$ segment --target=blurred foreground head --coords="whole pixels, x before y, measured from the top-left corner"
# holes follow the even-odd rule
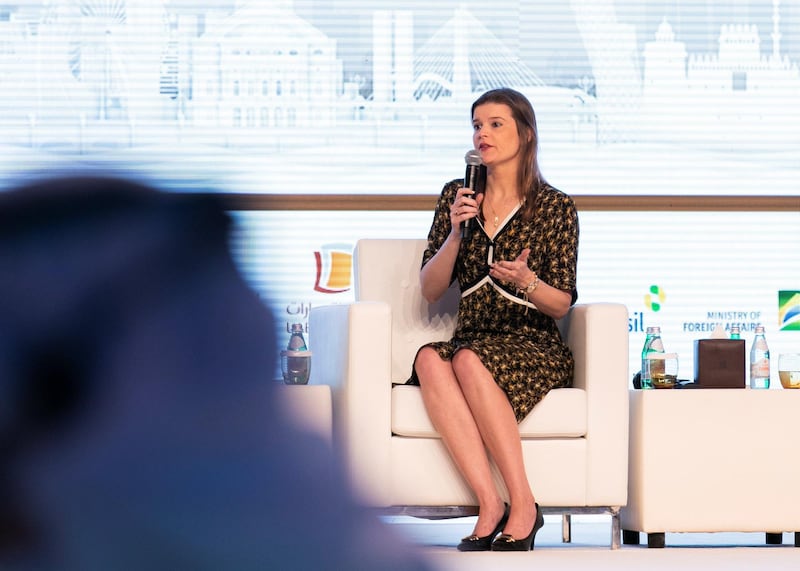
[[[287,425],[272,394],[271,380],[276,358],[272,316],[239,275],[228,249],[229,218],[215,199],[163,193],[146,186],[108,176],[50,179],[0,193],[0,566],[4,569],[302,569],[306,568],[389,569],[426,568],[352,500],[335,459],[324,442]]]

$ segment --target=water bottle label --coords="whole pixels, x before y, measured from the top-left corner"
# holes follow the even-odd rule
[[[760,359],[751,364],[751,378],[765,378],[770,376],[770,363],[768,359]]]

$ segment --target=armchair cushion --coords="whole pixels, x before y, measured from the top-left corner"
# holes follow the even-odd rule
[[[585,436],[587,430],[586,393],[583,389],[569,388],[553,389],[518,426],[522,438],[579,438]],[[440,438],[426,412],[418,386],[399,385],[392,388],[392,433],[399,436],[422,438]]]

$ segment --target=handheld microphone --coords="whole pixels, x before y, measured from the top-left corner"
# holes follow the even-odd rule
[[[476,150],[472,149],[465,154],[466,169],[463,187],[473,191],[473,197],[478,190],[480,167],[482,164],[480,153]],[[463,221],[461,227],[461,233],[462,239],[467,240],[471,239],[472,229],[472,218]]]

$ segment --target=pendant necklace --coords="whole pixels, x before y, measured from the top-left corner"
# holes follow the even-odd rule
[[[499,226],[500,219],[492,205],[493,204],[489,201],[485,201],[488,205],[491,212],[493,216],[493,222],[494,228],[498,228]],[[524,200],[519,202],[518,201],[518,205],[524,204]]]

